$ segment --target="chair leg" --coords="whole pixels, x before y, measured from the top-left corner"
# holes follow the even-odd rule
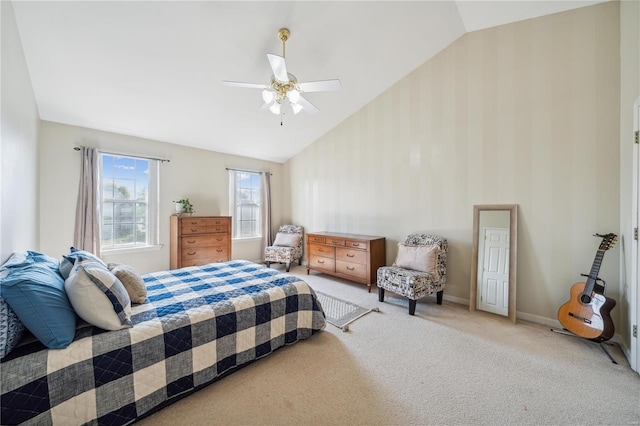
[[[271,262],[267,261],[265,263],[268,268],[270,268],[270,266]]]
[[[409,299],[409,314],[413,316],[415,313],[416,304],[416,300],[413,299]]]
[[[378,296],[379,302],[384,302],[385,290],[384,288],[380,287],[378,287]]]
[[[437,304],[440,305],[442,304],[443,294],[443,290],[439,291],[437,293],[436,301],[437,299]]]
[[[286,272],[289,272],[290,270],[290,268],[291,262],[286,262]]]
[[[301,266],[302,262],[302,258],[301,256],[298,260],[299,266]]]

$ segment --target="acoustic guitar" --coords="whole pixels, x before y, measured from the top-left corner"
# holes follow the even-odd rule
[[[610,339],[614,334],[614,325],[610,316],[610,312],[616,304],[615,300],[598,293],[595,289],[599,271],[605,251],[611,248],[615,245],[617,238],[616,234],[610,233],[605,235],[597,235],[603,239],[598,249],[590,272],[586,281],[577,283],[572,286],[570,292],[570,300],[561,306],[558,312],[558,320],[565,329],[581,337],[600,342]]]

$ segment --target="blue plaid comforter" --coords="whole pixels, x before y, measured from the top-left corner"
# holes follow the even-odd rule
[[[132,307],[133,328],[107,332],[91,327],[79,331],[71,345],[63,350],[39,350],[23,353],[5,359],[0,366],[1,388],[1,424],[12,424],[128,424],[181,396],[212,382],[226,374],[281,347],[309,337],[325,327],[325,316],[313,290],[301,279],[246,261],[231,261],[144,275],[148,293],[147,302]]]

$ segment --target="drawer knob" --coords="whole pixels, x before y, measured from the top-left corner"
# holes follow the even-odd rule
[[[346,253],[347,257],[352,257],[350,258],[356,257],[354,256],[356,255],[352,254],[347,253],[347,255]]]
[[[347,269],[351,271],[352,271],[356,268],[352,267],[347,266]]]
[[[322,249],[318,249],[318,252],[324,252],[324,250]]]
[[[191,227],[191,232],[197,232],[197,227],[196,229],[192,228]]]
[[[188,252],[188,255],[192,256],[196,254],[196,252]]]
[[[318,260],[318,263],[322,264],[326,263],[322,260]]]
[[[222,238],[216,238],[216,241],[221,241],[224,239]]]
[[[196,242],[196,240],[188,240],[187,243],[192,244]]]
[[[198,222],[196,221],[192,221],[191,224],[193,225],[197,225]]]
[[[357,247],[361,244],[357,243],[354,243],[356,242],[352,243],[353,246]]]
[[[222,249],[216,249],[217,252],[221,252],[224,250]]]

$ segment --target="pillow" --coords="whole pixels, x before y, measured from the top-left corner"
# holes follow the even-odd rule
[[[126,290],[121,282],[102,264],[93,260],[82,260],[72,270],[64,285],[71,304],[80,318],[88,323],[106,330],[117,330],[132,327],[130,318],[131,312],[131,302]]]
[[[85,260],[87,259],[95,261],[101,264],[106,268],[107,266],[104,261],[88,251],[77,249],[71,246],[69,255],[64,256],[59,266],[59,270],[63,278],[66,280],[69,276],[77,260]]]
[[[108,269],[118,278],[125,288],[130,298],[132,303],[144,303],[147,296],[147,288],[141,275],[132,267],[127,265],[115,263],[108,263]]]
[[[439,251],[439,245],[411,245],[400,243],[398,245],[398,253],[394,265],[398,267],[425,272],[433,274],[437,279],[439,275],[437,268],[437,258]]]
[[[0,359],[4,358],[10,351],[14,349],[20,340],[24,331],[24,327],[15,313],[6,302],[4,298],[0,296]]]
[[[59,349],[67,347],[74,339],[76,323],[76,315],[70,303],[64,288],[64,281],[58,271],[45,263],[33,263],[18,267],[8,268],[6,276],[0,280],[0,288],[2,296],[26,328],[47,347],[53,349]]]
[[[273,243],[274,246],[297,247],[302,237],[302,234],[296,234],[285,233],[277,232],[275,240]]]
[[[53,269],[58,270],[61,263],[56,259],[49,256],[45,254],[33,251],[27,251],[27,258],[32,260],[35,263],[39,263],[48,266]]]
[[[0,270],[4,271],[10,268],[17,268],[26,266],[31,265],[34,263],[33,259],[28,257],[27,253],[14,252],[9,258],[2,266]]]

